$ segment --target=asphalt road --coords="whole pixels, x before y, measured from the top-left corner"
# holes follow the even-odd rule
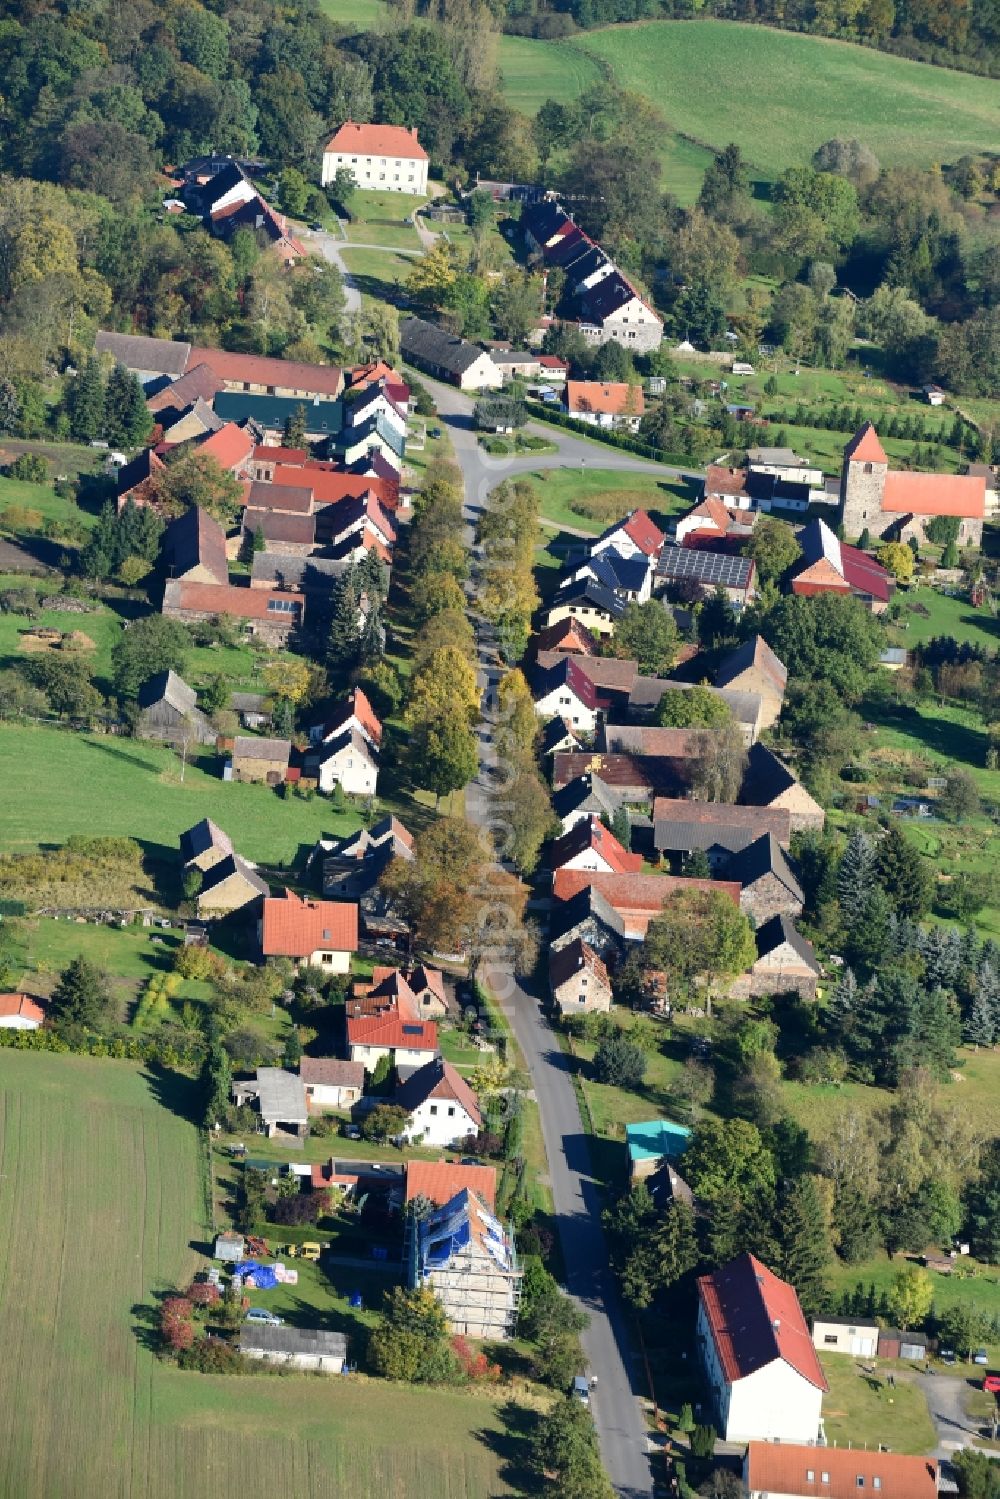
[[[543,1014],[538,997],[509,973],[492,969],[487,973],[491,989],[503,1006],[529,1070],[538,1104],[568,1289],[591,1318],[582,1339],[588,1374],[598,1379],[591,1406],[603,1464],[617,1492],[626,1499],[645,1499],[653,1494],[649,1434],[639,1399],[644,1393],[641,1363],[634,1348],[611,1270],[600,1217],[601,1203],[567,1060]],[[471,402],[459,393],[434,385],[440,417],[448,423],[466,484],[466,516],[471,530],[490,490],[518,467],[480,454],[470,422]],[[494,787],[493,705],[500,672],[489,628],[479,620],[479,668],[484,691],[484,714],[479,729],[480,771],[466,793],[466,816],[475,824],[503,823],[502,797]],[[610,466],[654,468],[609,450]],[[538,468],[538,458],[520,466]],[[585,446],[568,437],[568,447]]]
[[[975,1375],[945,1375],[936,1373],[919,1375],[917,1380],[927,1400],[928,1408],[936,1430],[938,1445],[933,1456],[946,1461],[958,1450],[970,1444],[969,1438],[981,1435],[981,1427],[966,1414],[965,1403],[970,1386],[977,1382]]]

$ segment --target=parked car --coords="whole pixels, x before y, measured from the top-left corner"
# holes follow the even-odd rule
[[[954,1365],[956,1361],[956,1357],[955,1350],[951,1348],[941,1348],[938,1355],[940,1360],[947,1364]]]
[[[982,1347],[975,1351],[973,1355],[973,1362],[977,1365],[986,1366],[989,1361],[988,1353],[986,1348]]]
[[[590,1402],[590,1387],[589,1382],[584,1375],[579,1375],[574,1378],[573,1383],[572,1392],[575,1398],[585,1405],[589,1406]]]
[[[983,1388],[984,1392],[1000,1396],[1000,1374],[988,1374],[983,1381]]]
[[[266,1309],[252,1307],[246,1312],[245,1322],[258,1325],[279,1326],[283,1325],[283,1319]]]
[[[343,1128],[343,1134],[345,1138],[353,1140],[360,1140],[362,1137],[360,1128],[354,1124],[345,1124]]]

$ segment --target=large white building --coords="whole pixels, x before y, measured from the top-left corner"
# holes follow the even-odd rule
[[[828,1387],[794,1288],[748,1253],[698,1280],[699,1302],[696,1339],[713,1402],[716,1427],[725,1441],[740,1442],[755,1440],[815,1444],[820,1434],[822,1398]]]
[[[363,124],[347,121],[333,136],[324,149],[321,182],[325,186],[333,182],[339,169],[349,170],[359,188],[380,191],[391,191],[414,195],[426,195],[429,158],[418,142],[416,130],[394,125]]]

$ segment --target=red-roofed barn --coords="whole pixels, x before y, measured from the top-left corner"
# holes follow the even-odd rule
[[[268,897],[264,900],[260,928],[261,947],[264,956],[287,956],[301,964],[321,968],[327,972],[345,973],[350,969],[350,955],[358,949],[358,907],[354,903],[302,899],[287,889],[281,897]]]

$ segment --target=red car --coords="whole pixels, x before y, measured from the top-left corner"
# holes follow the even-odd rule
[[[990,1374],[984,1377],[983,1384],[983,1390],[988,1393],[992,1393],[995,1395],[1000,1395],[1000,1374]]]

